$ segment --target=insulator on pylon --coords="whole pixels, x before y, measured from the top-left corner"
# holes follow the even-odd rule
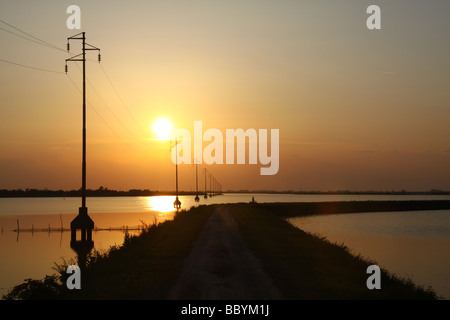
[[[70,49],[70,45],[68,41],[67,46],[67,50],[69,53]]]
[[[98,57],[98,62],[101,62],[101,56],[99,52]]]
[[[66,63],[65,68],[65,73],[69,72],[68,71],[68,67]]]

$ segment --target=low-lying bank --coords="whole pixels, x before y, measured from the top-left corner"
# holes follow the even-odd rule
[[[366,282],[370,275],[367,271],[368,266],[376,263],[351,254],[346,246],[331,243],[324,239],[307,233],[293,226],[284,219],[280,218],[286,208],[297,209],[302,208],[303,204],[272,204],[240,205],[233,208],[234,217],[238,221],[242,235],[256,255],[262,262],[266,270],[271,276],[276,286],[282,290],[283,299],[416,299],[437,299],[436,293],[430,288],[424,288],[417,286],[408,279],[402,279],[392,275],[385,270],[381,270],[381,289],[368,290]],[[321,204],[307,204],[306,209],[321,207]],[[312,211],[297,211],[298,214],[308,214]]]
[[[410,200],[406,201],[348,201],[326,202],[308,202],[286,203],[260,203],[256,204],[262,209],[269,211],[281,217],[286,218],[299,216],[333,214],[346,213],[371,212],[405,211],[430,210],[441,210],[450,209],[450,200]]]
[[[281,299],[436,299],[435,292],[415,286],[411,281],[397,278],[382,270],[381,279],[381,290],[369,290],[366,285],[367,277],[367,267],[373,263],[351,255],[345,247],[333,244],[295,228],[283,218],[286,216],[312,213],[312,208],[330,213],[333,207],[336,211],[368,207],[367,204],[350,203],[328,207],[329,203],[324,207],[320,204],[298,203],[296,204],[236,204],[201,206],[178,214],[173,221],[167,221],[157,226],[148,227],[140,236],[127,238],[122,246],[113,248],[105,254],[94,253],[89,257],[85,266],[81,266],[81,290],[69,290],[66,286],[66,266],[59,266],[59,273],[42,280],[29,280],[13,289],[5,298],[10,299],[146,299],[157,300],[166,299],[181,271],[184,259],[188,256],[194,243],[207,220],[218,206],[227,206],[237,223],[240,233],[255,256],[260,260],[263,267],[281,293]],[[395,211],[398,202],[390,202],[393,206],[388,211]]]
[[[187,212],[181,211],[170,221],[166,221],[156,226],[144,226],[144,231],[138,236],[126,237],[124,243],[119,247],[111,247],[109,251],[105,253],[93,252],[87,257],[85,265],[80,265],[79,261],[68,261],[66,265],[60,265],[56,267],[56,274],[41,280],[29,280],[13,288],[5,298],[10,299],[102,299],[164,299],[167,295],[179,272],[184,258],[189,254],[192,244],[200,233],[201,229],[215,207],[211,206],[201,206]],[[78,264],[81,270],[81,290],[68,290],[65,282],[70,275],[66,274],[67,265]]]

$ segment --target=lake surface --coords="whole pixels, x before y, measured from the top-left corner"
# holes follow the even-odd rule
[[[52,274],[55,263],[61,264],[77,257],[76,252],[70,248],[70,232],[59,230],[70,228],[70,223],[77,214],[81,202],[81,198],[0,198],[0,296],[7,293],[8,288],[23,282],[25,278],[41,279],[48,274]],[[93,232],[94,249],[105,251],[114,245],[121,245],[124,238],[124,228],[132,235],[140,232],[134,229],[144,224],[151,224],[173,219],[175,213],[173,206],[174,196],[156,196],[152,197],[87,197],[88,211],[98,230]],[[183,209],[204,204],[250,202],[254,196],[256,202],[306,202],[339,201],[392,200],[449,200],[450,196],[406,195],[304,195],[282,194],[225,194],[220,196],[201,198],[199,203],[194,202],[194,196],[179,196]],[[439,240],[429,232],[429,219],[412,219],[408,216],[408,221],[422,228],[420,244],[424,247],[428,244],[434,249],[424,249],[423,255],[436,252],[435,256],[422,256],[433,266],[427,275],[439,278],[449,266],[448,261],[442,258],[436,248],[442,248],[448,252],[449,244],[448,240],[449,224],[443,217],[435,218],[443,224],[441,229],[437,228],[433,231],[447,234]],[[402,224],[403,219],[395,219],[392,223],[392,232],[384,237],[394,245],[385,247],[375,239],[371,246],[387,254],[391,247],[395,249],[391,254],[394,258],[398,255],[395,250],[401,244],[411,238],[398,229]],[[370,252],[365,254],[381,263],[377,252]],[[449,276],[448,271],[440,282],[448,283]],[[375,219],[382,222],[389,216],[377,213],[374,215],[382,215],[383,219]],[[414,253],[419,245],[412,242],[412,249]],[[348,247],[352,247],[351,237],[346,239]],[[405,271],[411,273],[416,281],[416,271]],[[350,226],[351,229],[360,230],[359,226]],[[415,260],[409,263],[413,266],[418,264]],[[426,287],[433,282],[425,280]],[[399,270],[409,270],[400,265]],[[355,216],[363,214],[341,215],[342,216]],[[321,230],[328,236],[326,229]],[[434,266],[440,266],[438,271]],[[302,223],[308,224],[306,219]],[[19,228],[19,232],[13,231]],[[400,260],[406,260],[403,256]]]
[[[324,236],[331,242],[339,244],[345,244],[353,254],[362,256],[382,267],[386,268],[389,272],[405,278],[411,278],[413,282],[426,288],[430,286],[440,295],[446,299],[450,299],[450,210],[431,211],[384,212],[341,214],[290,218],[289,222],[304,231]]]

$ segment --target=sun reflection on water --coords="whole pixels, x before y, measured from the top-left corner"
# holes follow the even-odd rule
[[[175,211],[174,204],[174,202],[176,198],[175,196],[153,196],[151,197],[147,197],[146,200],[147,201],[146,208],[150,210],[155,211],[162,213],[166,213],[173,212]]]

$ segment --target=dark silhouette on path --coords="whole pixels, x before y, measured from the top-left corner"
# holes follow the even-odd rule
[[[169,295],[169,299],[236,300],[249,300],[280,299],[280,294],[274,286],[270,277],[263,271],[259,261],[248,249],[238,230],[238,226],[231,213],[229,208],[223,206],[216,209],[206,223],[198,238],[194,243],[191,253],[186,259],[179,279]]]

